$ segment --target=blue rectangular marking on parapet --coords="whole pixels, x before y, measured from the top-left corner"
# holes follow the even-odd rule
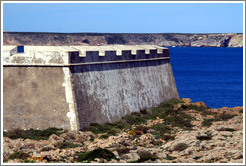
[[[17,46],[17,53],[24,53],[24,46]]]

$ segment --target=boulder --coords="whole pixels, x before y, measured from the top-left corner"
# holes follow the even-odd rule
[[[194,103],[191,104],[198,106],[199,107],[207,107],[205,103],[203,102],[196,102]]]

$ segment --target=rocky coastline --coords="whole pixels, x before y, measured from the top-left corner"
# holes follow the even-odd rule
[[[45,135],[46,139],[37,139],[37,133],[35,139],[27,138],[23,138],[24,131],[5,132],[3,140],[3,149],[4,163],[89,163],[184,163],[243,163],[243,107],[210,109],[202,102],[191,103],[191,99],[182,99],[180,100],[173,100],[168,103],[164,103],[157,107],[139,111],[141,112],[127,116],[116,122],[100,125],[96,124],[92,124],[84,131],[61,131],[57,134]]]
[[[207,34],[193,34],[171,33],[146,33],[142,34],[134,33],[53,33],[31,32],[3,32],[3,45],[37,45],[52,46],[75,45],[89,45],[93,46],[108,45],[118,44],[129,45],[140,45],[142,44],[155,45],[167,47],[243,47],[243,34],[239,33]]]

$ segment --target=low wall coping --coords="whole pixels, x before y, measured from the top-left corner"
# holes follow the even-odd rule
[[[144,51],[144,54],[150,54],[150,52],[154,50],[158,54],[162,54],[165,52],[162,50],[169,50],[166,48],[154,45],[118,45],[96,46],[28,46],[30,45],[24,46],[24,53],[17,53],[17,46],[10,45],[12,46],[3,46],[3,65],[6,66],[37,66],[35,65],[42,66],[61,66],[80,65],[78,64],[71,64],[69,61],[69,54],[74,52],[78,52],[77,53],[79,57],[87,57],[89,52],[98,52],[98,56],[105,56],[107,51],[116,51],[115,56],[124,56],[124,51],[130,51],[131,56],[137,55],[137,51]],[[115,63],[128,62],[153,60],[168,59],[167,57],[154,57],[154,58],[130,60],[125,60],[113,61],[103,62],[104,63]],[[93,63],[82,63],[85,64],[102,64],[102,62],[91,62]]]

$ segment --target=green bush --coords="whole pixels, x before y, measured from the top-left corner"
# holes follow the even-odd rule
[[[3,133],[4,137],[8,137],[12,139],[22,138],[26,139],[41,140],[45,140],[49,139],[50,135],[55,134],[59,136],[60,135],[65,132],[66,132],[61,129],[55,128],[49,128],[45,130],[33,130],[35,129],[24,130],[18,129],[6,132]]]
[[[13,159],[11,160],[18,159],[25,160],[30,157],[31,157],[29,154],[21,152],[15,152],[9,156],[8,159]]]
[[[210,119],[204,119],[202,123],[202,126],[207,126],[207,127],[211,126],[213,122],[220,121],[225,121],[234,117],[235,116],[237,115],[223,114],[219,114],[221,115],[215,115],[215,117]]]
[[[116,148],[116,150],[120,156],[124,154],[129,153],[130,150],[133,150],[129,148]]]
[[[94,133],[95,134],[99,134],[106,133],[102,135],[101,134],[100,138],[108,138],[108,137],[113,135],[117,135],[119,129],[117,129],[117,128],[114,124],[110,123],[101,124],[95,123],[91,123],[90,126],[89,125],[86,129],[86,131],[90,131]]]
[[[150,160],[153,161],[154,161],[159,158],[155,155],[150,153],[151,152],[145,151],[142,151],[138,152],[139,157],[141,158],[137,160],[137,163],[139,163]]]
[[[170,115],[165,117],[165,119],[163,116],[164,122],[165,123],[172,126],[173,127],[187,128],[186,129],[193,127],[192,123],[191,125],[192,117],[187,114],[183,113],[178,112],[180,113],[176,114],[173,114],[175,113],[169,114]]]
[[[176,151],[182,151],[186,149],[187,147],[188,149],[188,145],[185,143],[181,143],[177,144],[176,147],[175,145],[173,150]]]
[[[200,106],[202,107],[200,107],[196,105],[192,104],[191,104],[187,106],[189,110],[190,109],[195,110],[201,112],[205,111],[206,110],[210,108],[208,107]]]
[[[175,140],[175,136],[168,135],[164,134],[162,137],[163,140],[167,141],[171,140]]]
[[[145,116],[141,114],[136,112],[134,112],[129,115],[124,116],[122,119],[123,120],[124,120],[130,125],[134,125],[132,124],[138,125],[147,121],[146,120],[144,117]]]
[[[106,139],[110,136],[112,135],[110,134],[104,134],[100,136],[99,139]]]
[[[166,127],[158,129],[158,127],[154,126],[158,131],[163,131],[160,133],[167,133],[172,130],[168,126],[168,125],[172,127],[179,127],[185,129],[191,129],[192,125],[191,122],[194,118],[187,114],[182,111],[182,109],[178,110],[174,110],[174,108],[173,108],[175,104],[181,103],[182,102],[178,99],[173,99],[167,102],[163,103],[162,103],[157,107],[151,109],[151,111],[141,111],[142,113],[138,112],[134,112],[121,118],[121,119],[116,121],[112,123],[99,124],[95,123],[91,123],[85,130],[93,132],[95,134],[99,134],[106,133],[101,136],[101,138],[106,138],[111,135],[115,135],[120,131],[126,129],[131,129],[132,124],[137,125],[139,125],[139,127],[149,119],[156,119],[156,117],[159,117],[164,119],[164,124],[162,124]],[[142,128],[144,127],[137,129],[143,131],[143,134],[147,132],[148,128]],[[168,132],[166,131],[169,130]]]
[[[84,130],[89,131],[90,131],[94,133],[95,134],[103,133],[107,133],[109,135],[115,135],[117,134],[119,130],[124,129],[129,129],[133,124],[137,125],[146,122],[146,120],[144,117],[144,115],[137,112],[134,112],[130,114],[125,116],[119,120],[118,120],[113,123],[97,124],[99,123],[92,123]]]
[[[26,159],[22,162],[25,163],[35,163],[35,161],[34,160],[30,160]]]
[[[243,155],[241,155],[236,158],[237,159],[243,159]]]
[[[163,119],[164,119],[164,123],[167,125],[171,125],[173,127],[178,127],[187,129],[193,127],[193,126],[191,123],[191,122],[194,118],[193,117],[189,115],[184,112],[184,109],[180,108],[179,110],[174,110],[173,105],[169,103],[163,103],[158,107],[153,109],[153,114],[155,117],[158,116]],[[176,102],[178,101],[174,102],[174,101],[170,103],[178,103]]]
[[[203,156],[195,156],[193,159],[197,160],[201,158]]]
[[[224,112],[224,114],[220,114],[220,115],[215,117],[215,121],[225,121],[230,119],[236,116],[236,115],[225,114]]]
[[[202,126],[207,126],[207,127],[211,126],[214,121],[214,119],[204,119],[202,123]]]
[[[94,134],[105,133],[111,130],[111,127],[109,125],[105,124],[92,123],[85,129],[88,131],[90,131],[94,133]]]
[[[174,157],[167,154],[168,155],[164,158],[167,160],[173,160],[177,158],[178,157]]]
[[[112,125],[119,129],[124,129],[129,128],[132,126],[129,124],[128,123],[126,120],[121,119],[116,121],[112,124]]]
[[[172,99],[166,102],[161,104],[160,106],[165,106],[163,107],[178,105],[176,104],[182,103],[184,102],[179,99]]]
[[[168,108],[163,108],[165,109],[158,108],[160,109],[158,114],[154,115],[157,116],[158,116],[164,120],[163,124],[172,126],[173,127],[179,127],[185,129],[190,129],[194,126],[191,123],[191,122],[194,118],[187,114],[181,110],[175,110]]]
[[[201,141],[206,140],[211,140],[212,138],[211,134],[206,134],[208,135],[200,136],[196,136],[196,140],[197,139]]]
[[[99,148],[92,151],[88,152],[87,152],[83,154],[82,154],[79,156],[77,161],[79,162],[88,161],[88,162],[92,161],[96,158],[102,158],[108,160],[108,161],[116,157],[115,156],[111,151],[110,151],[106,149]]]
[[[158,116],[162,118],[162,117],[166,117],[169,113],[174,111],[174,105],[179,104],[177,103],[181,103],[183,102],[178,99],[172,99],[172,100],[162,103],[157,107],[155,107],[151,109],[151,113],[147,114],[146,117],[148,119],[154,119]]]
[[[42,151],[46,151],[55,150],[54,148],[48,147],[44,147],[40,150]]]
[[[160,124],[153,125],[151,128],[155,130],[156,132],[157,130],[157,134],[158,132],[161,136],[163,134],[164,135],[166,133],[171,133],[172,129],[173,128],[171,128],[167,125],[163,123],[158,123]]]
[[[61,142],[57,144],[57,148],[62,149],[73,148],[81,146],[82,145],[76,144],[75,144],[68,142]]]
[[[221,128],[216,131],[226,131],[233,132],[237,130],[230,128],[229,128]]]
[[[150,128],[154,129],[154,132],[152,132],[153,136],[154,134],[156,139],[160,139],[160,138],[166,141],[173,140],[175,139],[175,136],[170,135],[172,131],[173,131],[171,127],[168,127],[170,126],[165,124],[165,123],[161,123],[154,125]]]

